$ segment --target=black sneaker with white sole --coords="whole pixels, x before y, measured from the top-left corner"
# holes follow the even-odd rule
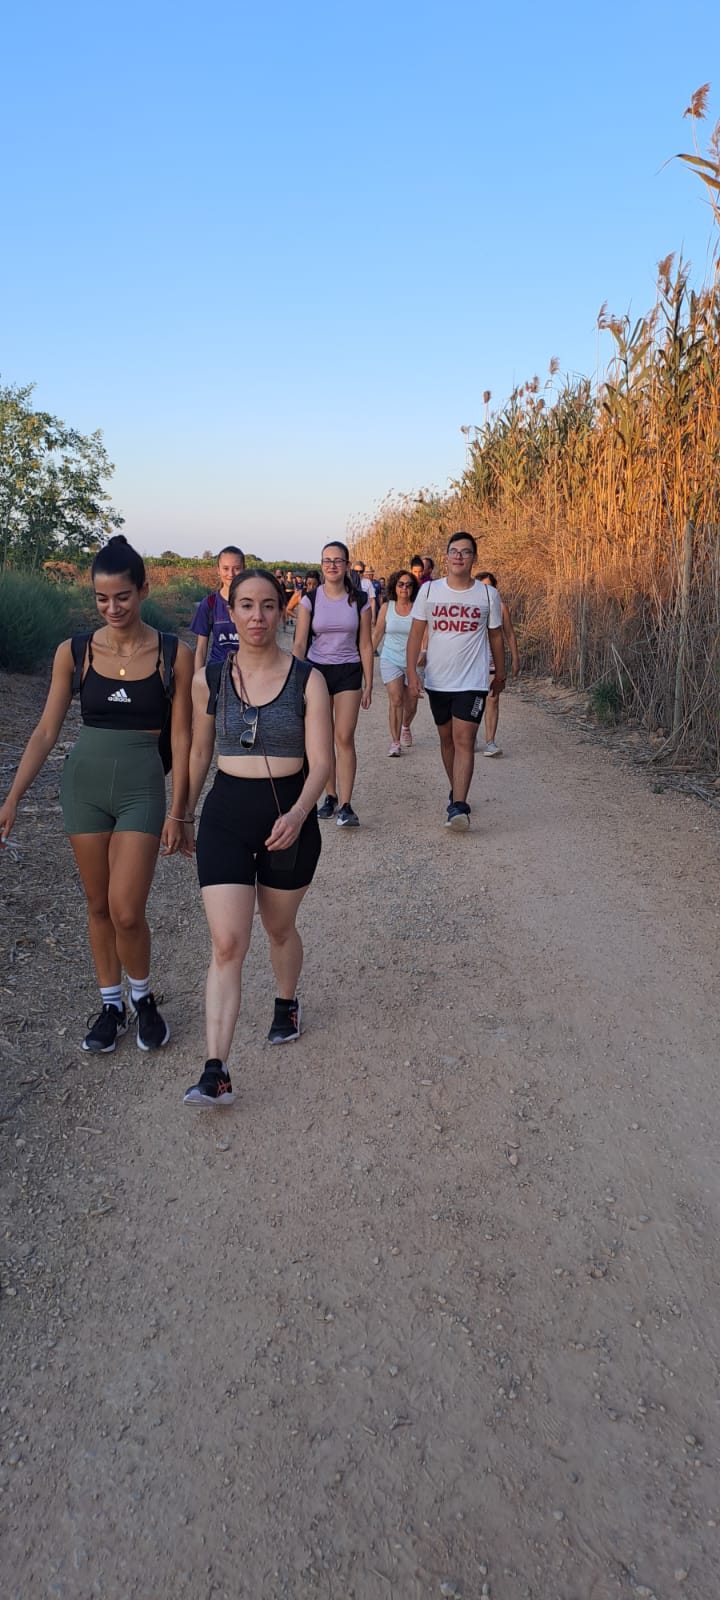
[[[187,1090],[182,1103],[193,1106],[230,1107],[234,1098],[230,1076],[220,1059],[211,1058],[206,1063],[198,1083]]]
[[[92,1053],[109,1053],[115,1050],[117,1040],[128,1031],[129,1021],[125,1006],[120,1009],[111,1004],[104,1004],[98,1016],[88,1018],[89,1031],[82,1043],[82,1050]]]
[[[345,803],[340,808],[336,817],[336,825],[340,827],[350,826],[355,827],[359,826],[359,818],[349,803]]]
[[[138,1048],[147,1051],[157,1050],[165,1045],[170,1037],[170,1029],[158,1009],[154,995],[151,993],[133,1004],[137,1023],[136,1039]]]
[[[300,1003],[297,997],[290,1001],[281,999],[276,997],[274,1007],[274,1017],[268,1036],[269,1042],[274,1045],[292,1041],[300,1037],[301,1031],[302,1012]]]
[[[333,817],[336,811],[338,802],[336,796],[326,795],[324,802],[317,809],[317,817],[322,820],[327,820]]]

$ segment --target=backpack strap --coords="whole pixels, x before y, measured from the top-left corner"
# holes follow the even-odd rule
[[[209,691],[209,697],[206,709],[208,715],[215,717],[216,715],[223,671],[228,657],[224,660],[207,664],[205,668],[206,681]]]
[[[217,592],[213,591],[206,596],[208,608],[212,618],[214,612]]]
[[[309,594],[304,597],[309,600],[310,606],[310,624],[307,645],[308,649],[314,636],[314,630],[313,623],[315,611],[315,605],[317,592],[317,588],[312,590]]]
[[[294,678],[296,702],[296,711],[299,716],[304,717],[305,711],[305,701],[307,685],[313,665],[305,660],[294,657]]]
[[[362,612],[366,603],[369,604],[369,598],[364,590],[363,591],[359,586],[355,597],[358,613],[358,617],[356,639],[356,647],[359,651],[361,619]]]
[[[72,696],[77,695],[81,689],[83,668],[87,646],[93,635],[92,631],[86,631],[72,636],[70,641],[73,663],[73,672],[71,690]]]
[[[178,647],[178,635],[166,633],[159,633],[159,641],[161,650],[163,667],[163,687],[166,697],[169,701],[173,699],[175,685],[174,680],[174,668]]]

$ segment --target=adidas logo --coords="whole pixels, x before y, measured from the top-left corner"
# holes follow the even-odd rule
[[[123,686],[119,690],[113,693],[108,696],[108,703],[112,702],[131,704],[131,698],[127,693]]]

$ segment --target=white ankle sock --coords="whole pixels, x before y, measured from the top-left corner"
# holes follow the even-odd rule
[[[133,979],[128,973],[127,978],[130,989],[131,999],[134,1005],[139,1001],[146,997],[150,992],[150,978],[141,979]]]
[[[123,1008],[122,986],[120,982],[115,986],[100,986],[100,992],[103,1005],[111,1005],[121,1012]]]

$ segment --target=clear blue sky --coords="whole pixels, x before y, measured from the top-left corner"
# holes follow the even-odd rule
[[[692,144],[682,111],[701,82],[713,82],[707,131],[720,113],[720,6],[702,1],[684,10],[664,0],[589,8],[573,4],[395,3],[187,3],[55,4],[40,2],[4,16],[0,380],[37,383],[36,402],[85,431],[101,428],[116,471],[111,489],[132,540],[148,554],[170,547],[191,554],[231,539],[263,556],[315,557],[322,542],[394,491],[445,485],[464,465],[462,425],[480,422],[484,388],[499,402],[557,355],[563,371],[591,373],[610,350],[595,332],[599,306],[641,314],[654,300],[655,263],[670,250],[683,248],[701,278],[712,228],[702,185],[682,164],[664,161]]]

